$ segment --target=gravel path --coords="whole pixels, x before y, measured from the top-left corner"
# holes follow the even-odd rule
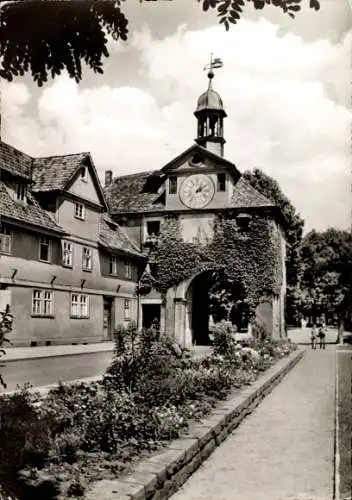
[[[325,350],[307,351],[303,359],[298,364],[260,405],[209,458],[193,475],[177,493],[170,498],[174,500],[304,500],[312,499],[331,500],[333,493],[334,417],[335,346],[330,346]]]

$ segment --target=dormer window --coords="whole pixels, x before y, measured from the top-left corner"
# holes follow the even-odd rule
[[[77,202],[76,204],[75,202],[75,216],[77,219],[84,220],[85,218],[85,205]]]
[[[25,201],[27,192],[26,185],[24,184],[17,184],[16,189],[16,197],[18,201]]]
[[[177,194],[177,177],[175,176],[173,176],[169,178],[169,194]]]
[[[83,182],[87,182],[88,178],[88,174],[87,167],[83,167],[81,170],[81,179]]]
[[[225,192],[226,190],[226,174],[224,173],[219,173],[221,174],[217,174],[217,191],[220,192]]]

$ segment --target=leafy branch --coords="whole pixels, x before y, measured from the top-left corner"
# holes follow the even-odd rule
[[[291,18],[295,18],[295,14],[299,12],[301,9],[302,0],[198,0],[198,2],[202,2],[202,7],[205,12],[211,9],[216,9],[218,13],[219,23],[224,25],[226,30],[229,30],[231,23],[236,24],[241,19],[245,5],[249,3],[252,3],[255,9],[260,10],[267,6],[271,6],[279,8],[286,14],[288,14]],[[319,10],[320,4],[318,0],[309,0],[309,8],[316,10]]]
[[[15,77],[30,73],[39,87],[48,80],[49,75],[53,78],[65,70],[78,83],[82,78],[82,62],[99,74],[103,73],[103,58],[109,56],[108,45],[108,35],[114,40],[127,40],[128,32],[128,19],[122,10],[123,0],[34,0],[18,1],[10,0],[1,4],[0,19],[0,77],[10,81]],[[268,6],[279,8],[291,17],[301,10],[302,0],[198,0],[205,12],[212,8],[217,10],[220,23],[228,30],[231,23],[235,24],[241,18],[244,6],[251,2],[256,10]],[[320,8],[318,0],[309,0],[309,7],[316,10]],[[146,2],[152,0],[140,0]]]

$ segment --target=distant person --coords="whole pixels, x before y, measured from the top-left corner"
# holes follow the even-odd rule
[[[326,336],[325,332],[324,327],[323,325],[320,325],[318,333],[319,341],[319,345],[320,349],[325,349],[326,343]]]
[[[316,326],[313,324],[311,331],[311,347],[312,349],[316,349],[317,337],[317,333]]]

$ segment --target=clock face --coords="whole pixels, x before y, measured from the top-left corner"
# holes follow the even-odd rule
[[[211,179],[207,176],[203,174],[196,174],[190,176],[185,179],[180,187],[180,198],[183,204],[190,208],[202,208],[206,206],[212,199],[214,195],[215,189],[214,185]]]

